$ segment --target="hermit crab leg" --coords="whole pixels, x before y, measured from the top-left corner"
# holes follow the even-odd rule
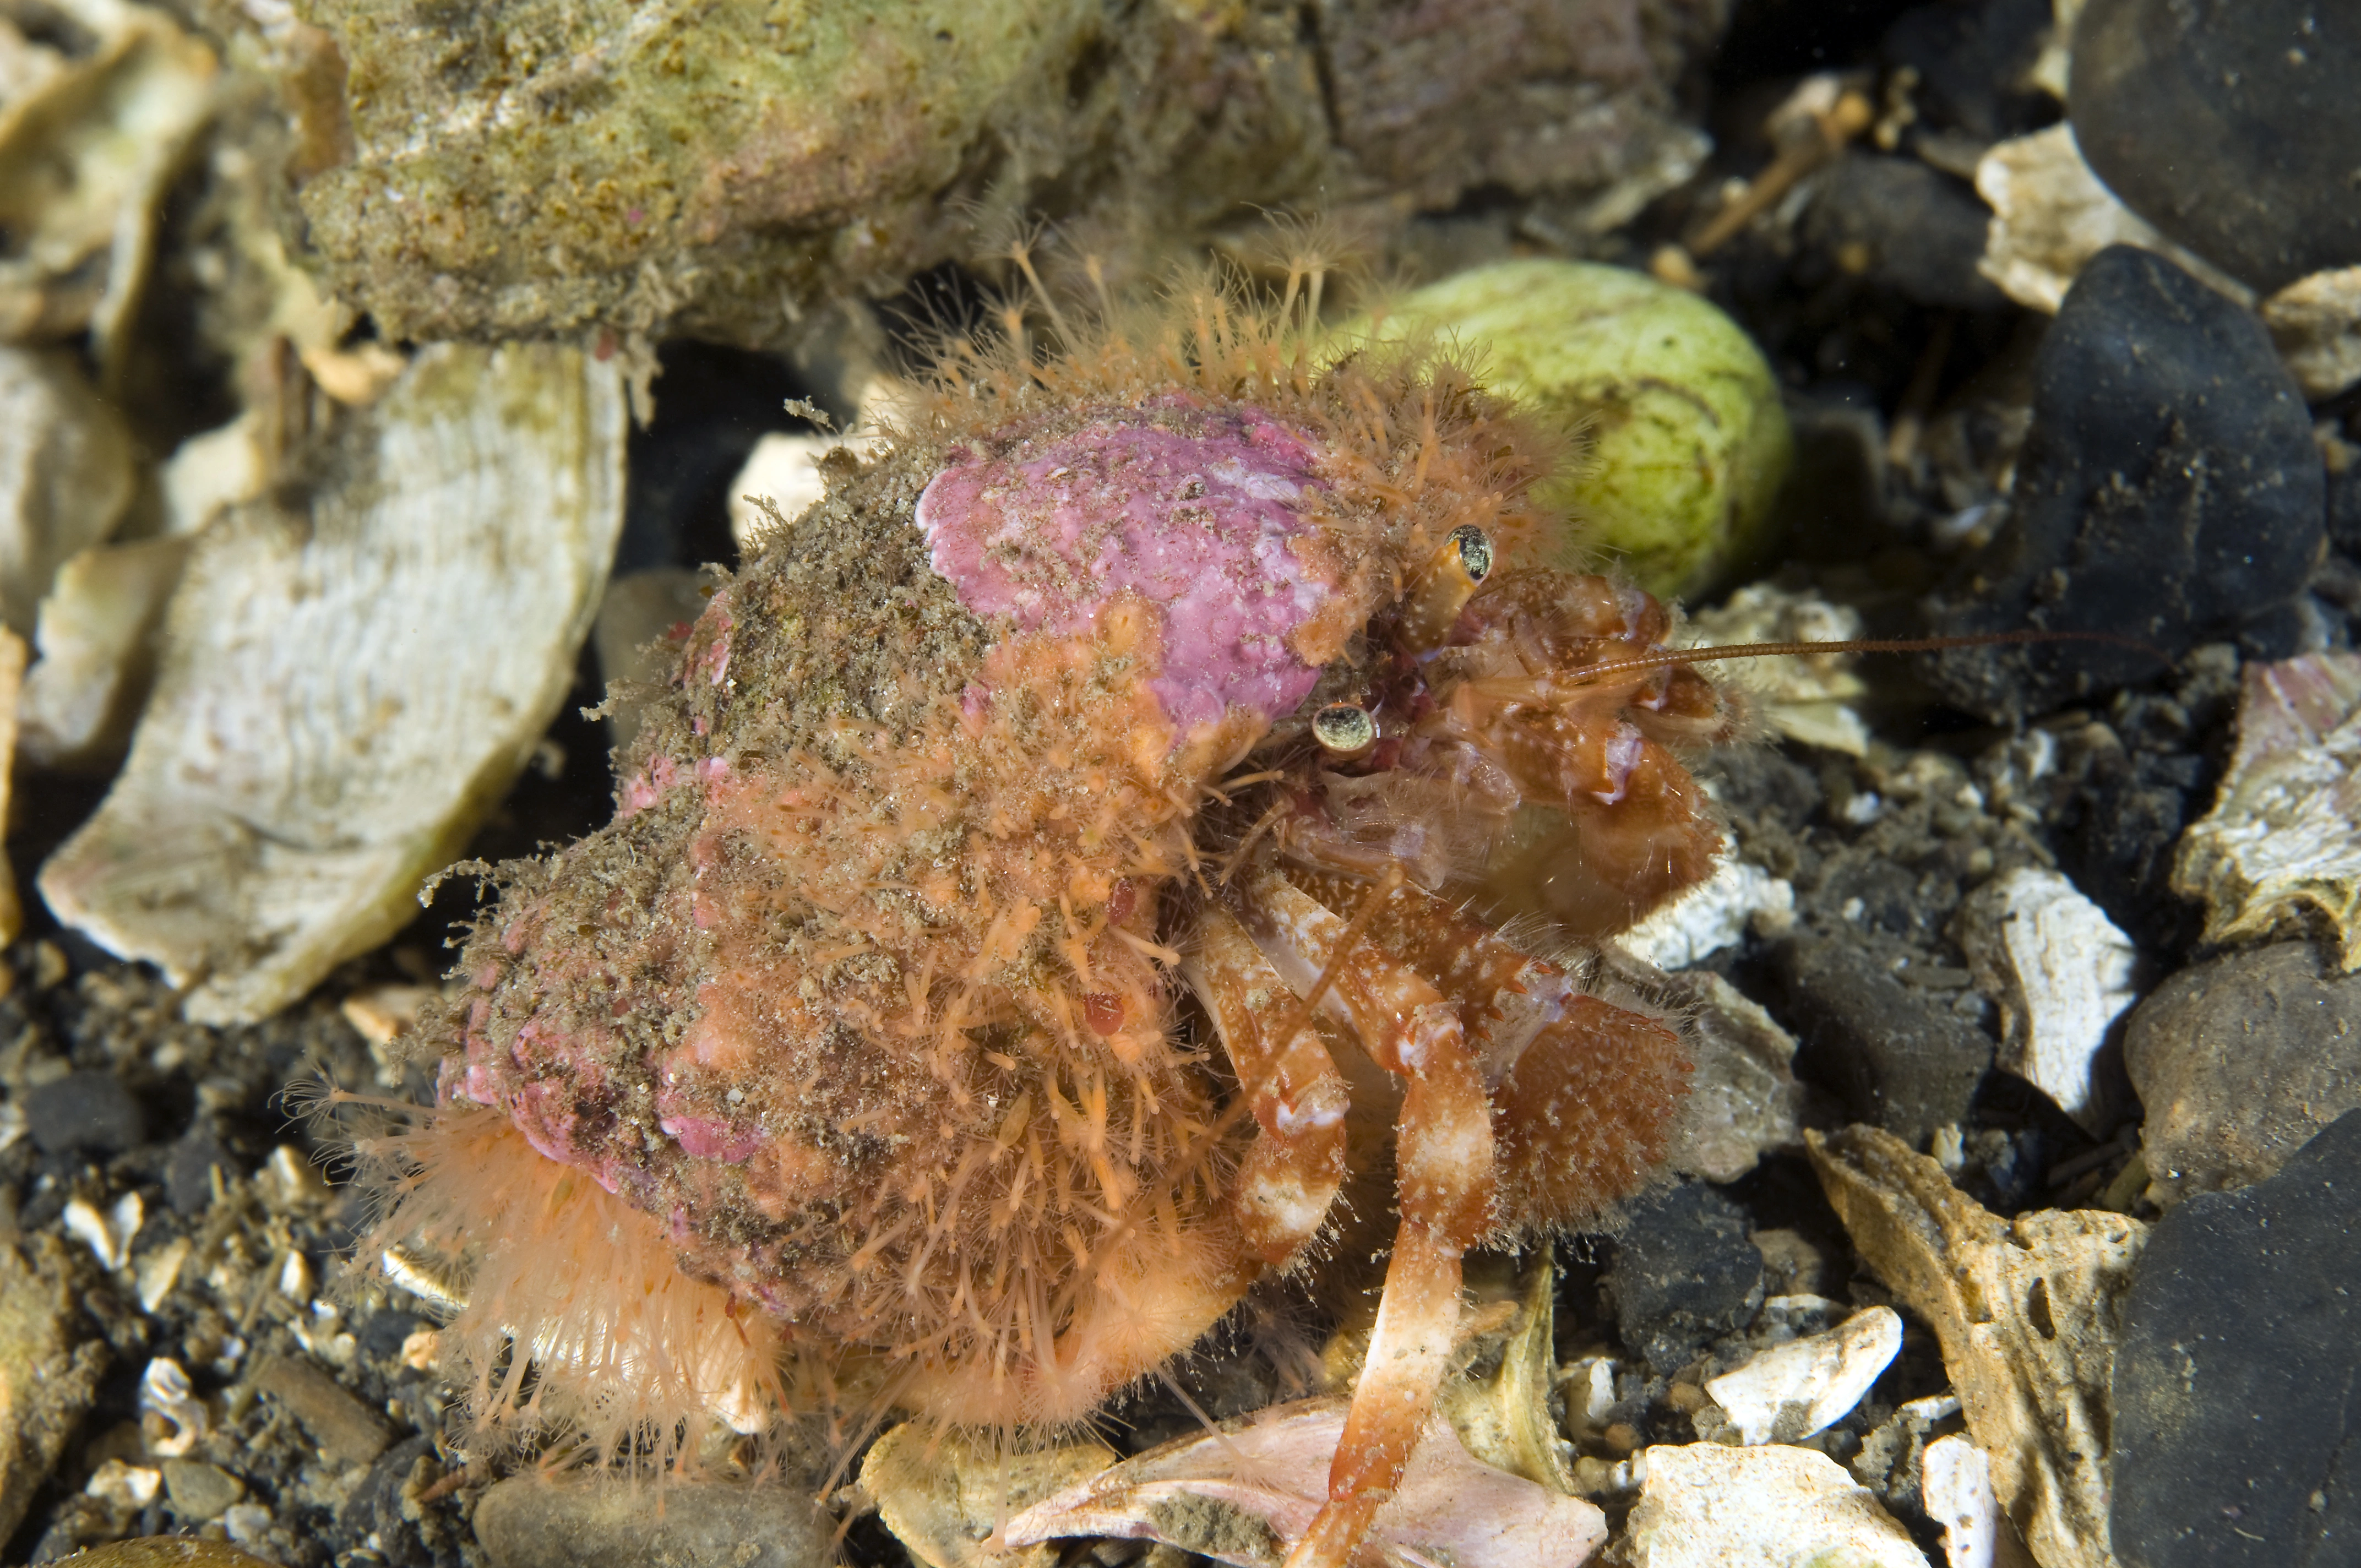
[[[1246,1153],[1235,1184],[1233,1209],[1247,1245],[1271,1264],[1285,1264],[1318,1232],[1338,1190],[1345,1168],[1345,1122],[1349,1091],[1314,1028],[1302,1026],[1283,1041],[1266,1025],[1283,1011],[1273,1004],[1287,988],[1235,917],[1217,906],[1206,911],[1196,947],[1181,973],[1210,1012],[1261,1135]]]
[[[1455,1010],[1434,987],[1358,935],[1352,926],[1274,873],[1265,872],[1246,887],[1242,924],[1290,981],[1310,969],[1327,981],[1373,1060],[1407,1081],[1396,1146],[1400,1226],[1365,1365],[1331,1469],[1327,1502],[1288,1558],[1288,1568],[1341,1568],[1403,1475],[1444,1374],[1459,1319],[1462,1254],[1492,1229],[1494,1157],[1489,1100]],[[1400,889],[1390,881],[1367,896],[1383,901]]]

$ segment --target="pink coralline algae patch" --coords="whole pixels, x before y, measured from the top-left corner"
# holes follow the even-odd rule
[[[1320,484],[1306,440],[1251,407],[1218,411],[1122,410],[1065,433],[1020,443],[997,457],[963,451],[928,484],[916,509],[934,567],[978,616],[1009,616],[1019,630],[1081,634],[1120,596],[1135,594],[1162,615],[1162,670],[1149,685],[1180,730],[1218,721],[1233,705],[1271,719],[1292,709],[1311,692],[1318,672],[1297,654],[1290,636],[1325,604],[1329,591],[1291,546],[1312,530],[1301,503]]]

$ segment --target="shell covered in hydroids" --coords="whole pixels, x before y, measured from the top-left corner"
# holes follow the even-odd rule
[[[1402,345],[1317,359],[1213,286],[1182,292],[1151,328],[1101,331],[1048,361],[969,352],[948,362],[930,406],[872,464],[843,463],[828,495],[712,594],[627,761],[612,825],[544,861],[504,867],[500,904],[467,948],[433,1113],[364,1146],[389,1194],[368,1253],[405,1278],[433,1254],[472,1260],[465,1307],[445,1336],[473,1371],[478,1416],[498,1425],[533,1399],[605,1439],[704,1409],[752,1431],[783,1409],[845,1395],[988,1423],[1073,1419],[1201,1335],[1264,1266],[1240,1242],[1224,1195],[1245,1136],[1211,1043],[1180,1025],[1169,964],[1219,842],[1200,834],[1224,773],[1270,735],[1301,729],[1332,675],[1368,658],[1364,630],[1463,523],[1517,551],[1539,527],[1521,498],[1543,464],[1533,437],[1453,363]]]

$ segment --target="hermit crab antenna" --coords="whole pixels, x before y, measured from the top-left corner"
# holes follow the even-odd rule
[[[1670,667],[1683,667],[1700,663],[1757,657],[1859,652],[1919,652],[1958,648],[2070,641],[2107,643],[2144,654],[2167,666],[2175,661],[2152,644],[2106,632],[2021,630],[1911,639],[1883,639],[1822,641],[1798,641],[1688,648],[1613,660],[1568,672],[1574,681],[1585,683]]]

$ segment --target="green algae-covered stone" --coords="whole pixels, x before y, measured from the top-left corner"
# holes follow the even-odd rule
[[[1763,544],[1775,495],[1793,460],[1793,440],[1773,374],[1760,350],[1729,317],[1704,299],[1623,268],[1527,258],[1474,269],[1417,291],[1390,309],[1378,331],[1388,337],[1430,330],[1482,351],[1487,380],[1542,415],[1584,430],[1587,450],[1537,493],[1542,503],[1576,519],[1579,549],[1613,557],[1639,586],[1659,596],[1697,596]]]

